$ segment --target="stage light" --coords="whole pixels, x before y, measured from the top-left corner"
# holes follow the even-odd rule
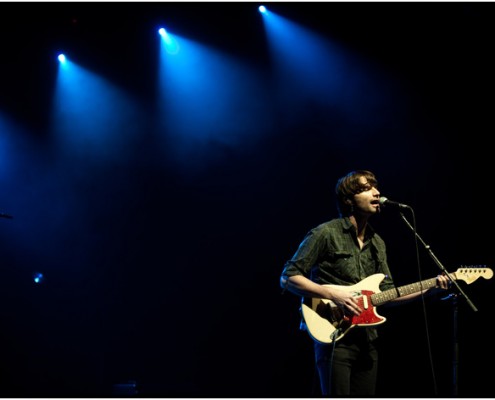
[[[261,13],[265,13],[266,11],[266,7],[264,6],[260,6],[259,8],[259,12]]]
[[[58,57],[59,62],[64,63],[66,62],[66,58],[64,54],[59,54]]]
[[[33,274],[33,281],[37,284],[39,284],[43,282],[44,280],[44,275],[42,273],[38,272],[37,272]]]
[[[163,39],[164,47],[167,53],[173,54],[177,54],[179,51],[179,46],[177,42],[174,39],[164,28],[159,28],[158,32],[162,38]]]

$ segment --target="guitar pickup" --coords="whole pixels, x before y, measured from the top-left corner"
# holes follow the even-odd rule
[[[354,292],[354,296],[358,298],[358,304],[363,310],[367,310],[369,308],[368,297],[369,296],[367,296],[361,292]]]

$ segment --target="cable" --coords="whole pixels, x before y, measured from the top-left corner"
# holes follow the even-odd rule
[[[422,303],[424,319],[425,323],[425,329],[427,344],[428,353],[433,383],[433,388],[435,396],[438,396],[438,391],[431,348],[431,344],[429,331],[426,305],[425,298],[423,291],[423,287],[420,286],[420,295]],[[413,221],[412,227],[414,235],[415,241],[416,256],[418,271],[418,278],[421,285],[422,285],[421,266],[420,261],[418,241],[418,236],[416,226],[416,220],[414,211],[410,206],[409,209],[412,215]],[[401,211],[400,214],[406,222],[407,220]]]

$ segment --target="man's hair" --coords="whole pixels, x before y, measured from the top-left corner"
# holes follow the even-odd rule
[[[376,188],[378,185],[377,179],[373,173],[367,170],[355,170],[340,178],[338,181],[335,189],[337,197],[337,209],[340,216],[349,216],[352,212],[352,204],[347,200],[352,200],[352,196],[368,189],[360,183],[360,178],[365,177],[370,185]]]

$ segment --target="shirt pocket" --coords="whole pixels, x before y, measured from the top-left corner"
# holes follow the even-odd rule
[[[332,267],[332,268],[338,276],[345,276],[349,274],[349,265],[353,263],[353,259],[354,257],[352,253],[348,251],[330,251],[328,254],[328,260]]]

